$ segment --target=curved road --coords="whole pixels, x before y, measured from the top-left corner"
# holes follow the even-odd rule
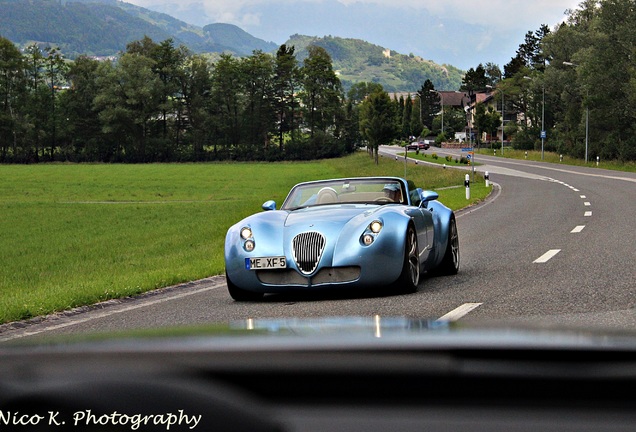
[[[228,295],[223,277],[214,277],[153,292],[135,298],[110,302],[40,319],[0,326],[0,342],[20,339],[64,334],[222,322],[254,318],[344,316],[403,316],[499,324],[530,323],[541,325],[585,325],[636,328],[636,174],[479,156],[477,171],[489,171],[491,180],[496,184],[493,194],[486,203],[458,213],[461,253],[461,272],[453,277],[424,278],[416,294],[388,296],[377,295],[365,296],[313,294],[309,296],[273,295],[258,303],[236,303]],[[433,149],[438,153],[457,154],[451,150]],[[396,151],[388,147],[381,150],[387,154]]]

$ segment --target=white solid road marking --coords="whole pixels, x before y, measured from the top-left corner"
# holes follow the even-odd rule
[[[579,225],[581,226],[577,226],[570,232],[573,233],[580,233],[585,227],[585,225]]]
[[[483,304],[481,303],[465,303],[452,311],[448,313],[437,319],[437,321],[456,321],[463,317],[476,308]]]
[[[550,250],[540,257],[533,262],[535,263],[544,263],[548,261],[561,251],[560,249],[552,249],[554,250]]]
[[[220,285],[214,284],[190,291],[183,292],[157,299],[135,303],[119,308],[110,309],[99,312],[88,313],[82,318],[71,319],[59,324],[45,325],[44,327],[11,334],[8,336],[0,336],[0,342],[11,340],[23,337],[30,336],[83,323],[121,313],[182,298],[218,288]]]

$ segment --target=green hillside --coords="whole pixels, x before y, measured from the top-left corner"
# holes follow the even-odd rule
[[[202,28],[185,23],[170,16],[126,3],[113,0],[0,0],[0,35],[23,47],[34,42],[58,46],[67,58],[73,58],[81,54],[107,56],[123,51],[129,42],[142,39],[145,35],[158,42],[172,38],[177,45],[185,45],[196,53],[217,52],[228,52],[240,55],[249,55],[254,50],[272,51],[278,48],[276,44],[260,40],[251,36],[234,26],[226,25],[213,25]]]
[[[358,39],[348,39],[329,36],[320,38],[300,35],[294,35],[285,43],[289,46],[295,46],[298,59],[302,62],[307,55],[307,46],[312,45],[322,46],[330,55],[341,80],[346,89],[356,82],[364,81],[381,83],[388,92],[414,92],[420,89],[426,79],[430,79],[436,88],[442,90],[454,90],[460,87],[464,72],[450,65],[440,65],[413,55],[404,55]]]
[[[146,35],[157,40],[164,40],[171,37],[170,33],[141,19],[132,16],[121,8],[105,4],[62,3],[54,0],[29,1],[25,0],[0,0],[0,35],[10,40],[19,46],[23,46],[36,42],[58,46],[66,56],[72,58],[80,54],[99,55],[112,55],[123,49],[128,42],[142,38]]]
[[[127,44],[147,36],[158,43],[171,38],[176,45],[184,45],[196,53],[232,53],[238,56],[249,56],[255,49],[274,54],[278,48],[277,44],[256,38],[234,25],[218,23],[208,25],[203,28],[191,25],[170,16],[116,0],[0,0],[0,37],[5,37],[21,48],[37,43],[59,47],[66,57],[72,59],[80,55],[110,56],[125,50]],[[436,89],[451,90],[460,88],[463,72],[452,66],[441,66],[427,60],[411,55],[404,55],[361,40],[328,36],[323,38],[295,35],[285,43],[289,46],[294,45],[300,63],[305,59],[309,44],[321,46],[328,51],[345,89],[357,82],[364,81],[381,83],[388,92],[414,92],[420,89],[426,79],[431,79]]]

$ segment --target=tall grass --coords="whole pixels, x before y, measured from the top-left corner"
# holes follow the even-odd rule
[[[345,176],[386,175],[404,176],[404,165],[388,159],[376,166],[366,154],[360,154],[341,159],[301,163],[102,165],[68,165],[0,166],[0,316],[0,322],[9,322],[115,298],[133,295],[153,289],[223,273],[223,244],[226,230],[241,218],[258,211],[265,200],[274,199],[280,204],[291,187],[300,181]],[[463,172],[408,165],[407,174],[419,186],[432,189],[463,184]],[[441,191],[441,201],[455,208],[465,205],[464,188]],[[474,200],[487,193],[484,187],[482,192],[473,192]]]

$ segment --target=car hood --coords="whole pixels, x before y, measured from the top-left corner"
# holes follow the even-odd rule
[[[288,214],[285,221],[285,227],[304,226],[313,226],[317,224],[323,225],[338,225],[342,226],[355,219],[364,220],[377,212],[380,206],[376,205],[330,205],[328,206],[312,207],[293,211]]]

